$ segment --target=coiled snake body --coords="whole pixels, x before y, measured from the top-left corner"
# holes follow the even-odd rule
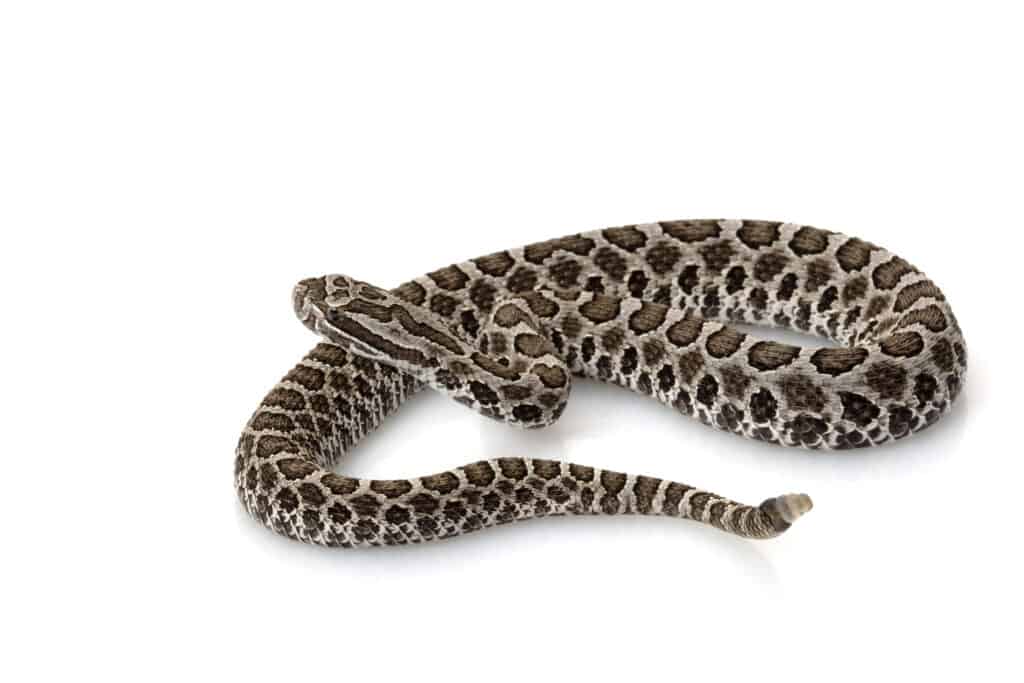
[[[325,339],[272,389],[246,426],[236,450],[235,483],[242,504],[260,523],[295,539],[331,546],[389,545],[442,538],[521,519],[560,514],[658,514],[694,519],[744,537],[767,538],[781,533],[812,504],[806,495],[789,493],[750,507],[681,483],[541,459],[503,457],[413,479],[360,480],[332,472],[335,462],[413,393],[427,384],[486,416],[523,427],[542,427],[556,420],[566,406],[571,374],[597,379],[638,391],[714,427],[771,443],[815,449],[849,449],[883,444],[927,427],[949,410],[965,381],[966,351],[960,329],[941,291],[910,263],[868,242],[809,227],[766,221],[690,220],[619,227],[543,242],[446,267],[387,291],[341,275],[299,282],[292,297],[300,319]],[[730,321],[781,326],[826,337],[838,347],[804,348],[756,338],[729,325]]]

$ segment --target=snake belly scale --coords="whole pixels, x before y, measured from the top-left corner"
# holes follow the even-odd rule
[[[363,480],[334,472],[337,461],[415,392],[428,385],[487,417],[529,429],[552,424],[566,408],[572,375],[600,380],[639,392],[703,423],[750,439],[806,449],[851,449],[884,444],[928,427],[949,410],[963,387],[967,364],[966,347],[956,319],[938,287],[907,261],[866,241],[807,226],[752,220],[683,220],[609,228],[507,250],[440,269],[387,291],[341,274],[309,279],[298,284],[292,295],[297,316],[323,339],[263,400],[241,435],[236,451],[235,486],[245,509],[265,526],[303,542],[342,547],[390,545],[444,538],[522,519],[565,514],[647,514],[688,518],[746,538],[767,538],[780,534],[812,506],[806,494],[786,494],[747,506],[683,483],[543,459],[503,457],[411,479]],[[732,322],[777,326],[824,337],[835,346],[805,348],[763,339],[737,329]]]

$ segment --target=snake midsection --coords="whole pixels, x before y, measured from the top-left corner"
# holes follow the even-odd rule
[[[613,383],[654,398],[709,425],[760,441],[812,449],[850,449],[883,444],[927,427],[948,411],[962,388],[966,370],[966,348],[958,324],[941,291],[910,263],[866,241],[804,226],[764,221],[694,220],[627,226],[565,237],[497,253],[441,269],[389,291],[340,275],[306,279],[295,288],[294,304],[301,321],[325,338],[269,393],[244,430],[236,452],[235,485],[245,508],[264,525],[295,539],[331,546],[393,545],[452,536],[511,521],[558,514],[656,514],[694,519],[743,537],[766,538],[780,534],[811,506],[808,496],[789,493],[750,507],[682,483],[527,457],[488,460],[413,479],[369,480],[346,477],[332,471],[339,459],[415,391],[427,385],[489,417],[523,427],[543,427],[557,420],[567,405],[571,374]],[[733,327],[734,322],[778,326],[823,337],[836,345],[804,348],[759,338]]]

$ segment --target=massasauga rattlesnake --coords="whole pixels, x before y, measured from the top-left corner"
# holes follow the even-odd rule
[[[549,460],[509,458],[478,462],[434,475],[398,480],[359,480],[332,472],[335,462],[425,384],[489,417],[522,427],[542,427],[556,420],[566,406],[571,374],[604,380],[646,395],[717,428],[762,441],[814,449],[849,449],[883,444],[929,426],[948,410],[965,382],[966,350],[959,326],[939,289],[910,263],[868,242],[813,228],[767,221],[689,220],[620,227],[543,242],[446,267],[387,291],[340,275],[307,279],[294,288],[294,306],[301,320],[324,339],[265,398],[240,437],[235,464],[236,490],[247,511],[266,526],[295,539],[332,546],[389,545],[448,537],[515,520],[559,514],[657,514],[695,519],[744,537],[763,538],[778,535],[811,506],[809,497],[792,493],[749,507],[684,484]],[[732,321],[779,326],[826,337],[839,347],[805,348],[759,339],[728,325]]]

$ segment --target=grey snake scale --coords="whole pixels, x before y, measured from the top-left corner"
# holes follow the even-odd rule
[[[332,471],[338,460],[418,390],[428,385],[488,417],[521,427],[543,427],[555,421],[566,407],[572,375],[613,383],[653,398],[708,425],[752,439],[806,449],[850,449],[884,444],[928,427],[951,408],[964,383],[968,358],[960,328],[940,289],[909,262],[866,241],[806,226],[754,220],[684,220],[609,228],[506,250],[438,270],[387,291],[339,274],[302,280],[293,291],[294,308],[301,321],[324,339],[265,396],[238,441],[234,471],[237,493],[246,510],[262,524],[295,540],[340,547],[391,545],[449,537],[520,519],[563,514],[645,514],[690,518],[746,538],[768,538],[780,534],[812,506],[806,494],[786,494],[751,507],[681,483],[543,459],[505,458],[477,462],[429,476],[391,480],[354,479]],[[764,339],[737,329],[732,322],[777,326],[824,337],[834,346],[800,347]]]

